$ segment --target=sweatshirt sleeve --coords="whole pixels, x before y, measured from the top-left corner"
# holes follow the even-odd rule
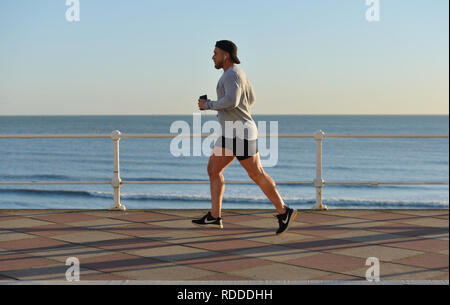
[[[239,105],[242,91],[239,77],[236,75],[230,75],[224,79],[225,96],[217,101],[209,101],[208,105],[208,109],[214,110],[218,110],[231,109],[235,108]]]
[[[254,104],[256,99],[253,87],[250,84],[249,86],[249,92],[248,101],[250,106],[254,106],[252,105]]]

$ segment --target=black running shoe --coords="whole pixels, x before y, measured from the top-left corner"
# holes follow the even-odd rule
[[[210,211],[206,215],[199,219],[193,220],[192,219],[192,223],[198,226],[203,227],[209,227],[213,228],[222,229],[223,227],[222,218],[213,218]]]
[[[281,214],[275,215],[278,219],[279,223],[279,228],[277,232],[275,233],[278,235],[283,234],[281,233],[286,232],[289,226],[294,220],[298,213],[297,209],[292,209],[286,206],[286,213],[282,215]]]

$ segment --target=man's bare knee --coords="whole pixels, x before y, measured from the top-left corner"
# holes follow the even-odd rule
[[[223,175],[223,169],[216,167],[218,166],[209,165],[207,169],[207,170],[209,177],[214,178],[221,178]]]
[[[222,172],[213,170],[212,171],[208,171],[208,174],[210,178],[222,178],[223,176]]]

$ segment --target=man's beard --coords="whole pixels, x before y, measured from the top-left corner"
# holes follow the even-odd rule
[[[218,69],[222,69],[224,67],[225,61],[224,59],[220,64],[220,62],[216,64],[215,63],[215,68]]]

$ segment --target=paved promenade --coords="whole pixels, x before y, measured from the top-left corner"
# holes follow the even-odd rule
[[[98,280],[207,281],[246,281],[275,280],[299,281],[306,280],[332,281],[337,280],[364,281],[367,268],[366,259],[373,256],[380,260],[380,280],[449,280],[449,210],[359,210],[301,211],[290,230],[279,237],[275,236],[277,221],[272,211],[258,210],[228,210],[223,212],[224,230],[203,229],[192,226],[189,220],[202,215],[205,211],[193,210],[135,210],[123,212],[82,210],[0,210],[0,281],[25,280],[66,281],[66,258],[77,257],[80,263],[80,281]]]

